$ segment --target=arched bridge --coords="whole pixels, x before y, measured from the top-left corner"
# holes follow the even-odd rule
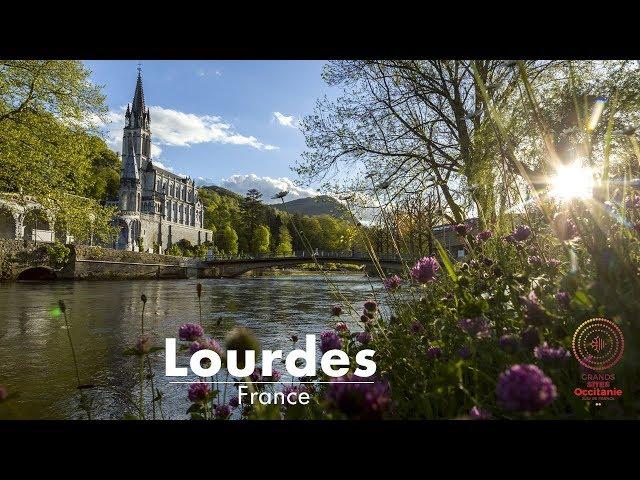
[[[275,267],[285,267],[316,263],[322,264],[335,263],[373,266],[373,262],[368,254],[345,252],[295,252],[291,255],[275,256],[271,254],[257,255],[245,258],[221,258],[211,257],[198,263],[198,277],[235,277],[249,271]],[[402,263],[399,257],[394,255],[379,255],[378,260],[384,271],[402,269]]]

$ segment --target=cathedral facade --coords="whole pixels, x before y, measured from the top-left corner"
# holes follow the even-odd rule
[[[114,245],[117,249],[155,251],[162,253],[172,245],[184,239],[196,245],[212,240],[212,231],[204,229],[204,213],[203,206],[198,197],[198,191],[194,181],[190,178],[177,175],[154,164],[151,157],[151,119],[149,109],[145,107],[145,102],[141,76],[139,71],[132,104],[127,106],[122,146],[122,165],[119,194],[117,199],[105,202],[109,205],[117,205],[119,212],[116,221],[122,229]]]

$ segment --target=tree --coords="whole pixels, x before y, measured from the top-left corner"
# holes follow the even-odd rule
[[[256,227],[253,233],[252,240],[252,247],[254,252],[259,253],[269,253],[270,236],[270,232],[268,228],[264,225],[260,225]]]
[[[287,226],[283,224],[280,227],[278,237],[278,243],[275,252],[278,255],[289,255],[293,252],[292,243],[292,238]]]
[[[236,255],[238,252],[238,236],[236,232],[230,225],[226,225],[225,227],[221,229],[217,239],[217,246],[220,251],[227,254],[232,255]]]

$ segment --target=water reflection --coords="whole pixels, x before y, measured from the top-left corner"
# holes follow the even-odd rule
[[[20,394],[18,398],[0,407],[0,418],[80,418],[75,376],[63,319],[52,314],[59,299],[65,300],[83,382],[108,385],[137,399],[137,359],[121,355],[124,349],[134,344],[139,332],[142,304],[139,297],[144,293],[148,299],[145,311],[145,329],[160,346],[166,337],[176,337],[179,324],[190,321],[198,322],[197,280],[152,281],[25,283],[0,284],[0,384]],[[329,306],[337,301],[332,289],[321,276],[282,276],[224,280],[218,279],[203,280],[202,314],[205,331],[219,340],[234,326],[246,326],[253,330],[264,348],[290,350],[290,334],[297,333],[302,340],[307,333],[318,333],[334,322],[329,315]],[[155,355],[156,386],[164,393],[164,413],[171,418],[185,418],[187,385],[169,385],[164,375],[164,353]],[[105,391],[97,395],[93,390],[90,395],[99,418],[121,418],[132,407],[122,395]],[[371,285],[362,275],[336,275],[331,279],[358,309],[363,299],[371,297]],[[357,330],[357,315],[346,320]],[[188,365],[186,356],[178,364]]]

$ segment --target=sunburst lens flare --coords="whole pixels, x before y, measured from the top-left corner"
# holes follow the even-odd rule
[[[560,165],[557,170],[555,175],[550,179],[550,186],[549,195],[559,201],[568,201],[576,199],[580,200],[584,200],[592,198],[594,185],[593,170],[589,167],[583,166],[579,160],[573,163],[566,165]]]
[[[598,97],[595,101],[587,127],[588,131],[592,131],[595,129],[603,111],[606,101],[605,97]]]

